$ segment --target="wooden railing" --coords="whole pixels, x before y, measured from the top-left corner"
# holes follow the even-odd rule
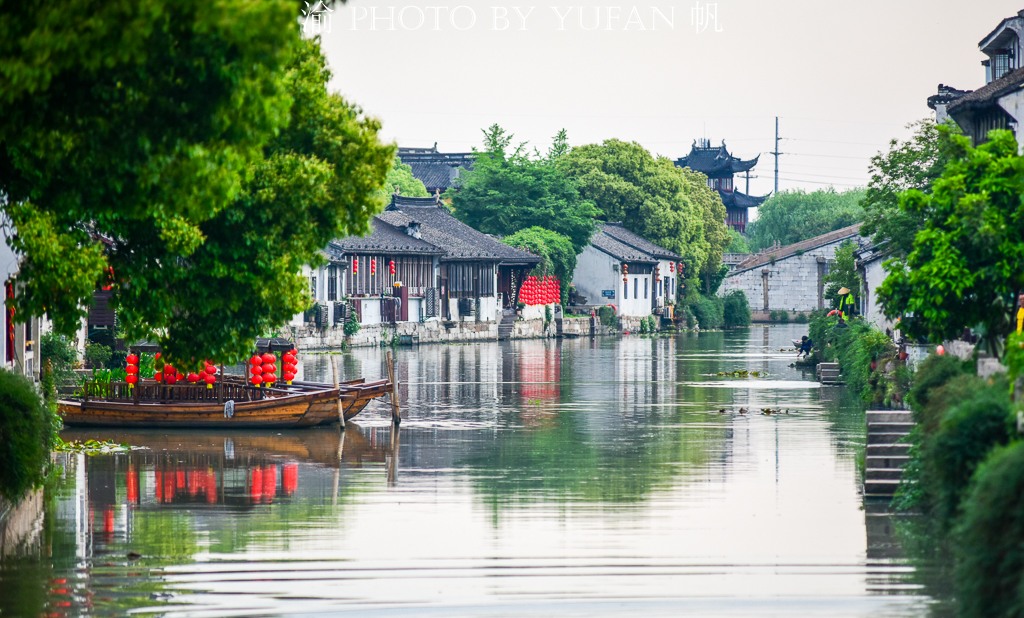
[[[130,388],[128,382],[86,383],[79,388],[76,395],[84,401],[95,400],[142,403],[222,403],[229,400],[242,401],[256,401],[279,396],[310,391],[309,387],[283,388],[255,387],[239,381],[219,381],[210,388],[205,384],[178,384],[170,385],[147,381]]]

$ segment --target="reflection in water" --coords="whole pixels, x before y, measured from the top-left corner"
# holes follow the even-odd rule
[[[843,616],[924,615],[925,598],[908,582],[907,567],[881,519],[865,521],[857,462],[864,444],[864,414],[843,388],[820,388],[811,376],[789,366],[795,355],[777,352],[802,332],[792,326],[658,338],[542,340],[398,348],[397,359],[405,416],[400,432],[391,428],[387,406],[375,402],[347,427],[288,431],[66,431],[64,439],[106,438],[146,448],[122,454],[61,456],[62,475],[47,492],[45,528],[38,553],[0,566],[0,612],[16,615],[118,614],[142,607],[161,614],[250,615],[417,608],[417,614],[551,613],[756,614]],[[362,349],[337,357],[342,378],[384,376],[382,350]],[[330,355],[305,354],[301,359],[306,379],[331,380]],[[744,369],[768,372],[759,379],[723,378],[716,374]],[[762,407],[790,409],[788,416],[757,415]]]

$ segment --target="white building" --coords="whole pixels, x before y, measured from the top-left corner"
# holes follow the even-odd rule
[[[577,293],[585,297],[589,305],[615,305],[621,317],[645,317],[671,304],[675,296],[677,265],[682,260],[681,256],[658,246],[624,228],[621,223],[601,223],[589,244],[578,257],[573,280]]]

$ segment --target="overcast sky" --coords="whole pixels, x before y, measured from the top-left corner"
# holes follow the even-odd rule
[[[573,146],[613,138],[639,142],[655,153],[675,159],[688,153],[694,138],[706,137],[716,144],[724,139],[733,154],[746,159],[761,154],[749,192],[759,196],[773,189],[775,115],[780,122],[780,189],[815,189],[833,184],[839,189],[866,184],[868,158],[885,147],[891,137],[907,137],[906,123],[932,115],[925,102],[940,83],[973,90],[985,82],[978,41],[1024,4],[1000,0],[967,3],[948,0],[861,0],[853,3],[822,0],[721,0],[716,3],[581,4],[570,5],[428,0],[351,0],[330,15],[330,31],[322,34],[323,46],[334,75],[330,86],[383,122],[383,136],[405,147],[437,145],[443,151],[467,151],[480,144],[480,129],[495,122],[544,151],[557,130],[565,127]]]

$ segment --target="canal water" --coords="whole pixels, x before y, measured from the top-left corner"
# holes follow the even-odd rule
[[[510,341],[395,348],[405,418],[396,434],[389,424],[390,406],[374,402],[342,433],[335,428],[287,431],[65,430],[64,439],[105,439],[143,447],[126,454],[59,455],[60,473],[47,487],[39,528],[30,542],[0,564],[0,616],[156,615],[178,616],[320,615],[349,612],[377,616],[523,615],[616,616],[640,612],[650,616],[925,616],[930,606],[894,540],[891,521],[861,497],[865,414],[845,388],[820,386],[812,374],[793,367],[792,343],[807,327],[792,325],[658,337]],[[331,381],[336,364],[341,379],[385,376],[382,349],[360,349],[344,354],[302,354],[304,378]]]

